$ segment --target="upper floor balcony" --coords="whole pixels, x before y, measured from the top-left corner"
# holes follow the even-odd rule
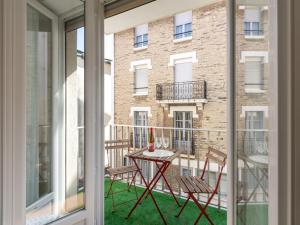
[[[175,103],[173,104],[182,103],[197,103],[197,106],[201,106],[201,108],[203,104],[207,103],[207,85],[206,81],[190,81],[186,82],[182,82],[166,83],[157,84],[156,87],[156,99],[159,103],[163,105],[170,104]]]

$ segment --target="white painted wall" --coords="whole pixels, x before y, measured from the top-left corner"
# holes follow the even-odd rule
[[[3,125],[3,102],[2,98],[3,94],[3,65],[2,60],[3,54],[0,54],[0,224],[2,224],[2,208],[3,210],[2,201],[2,161],[3,137],[2,133]],[[3,34],[3,10],[3,1],[0,1],[0,34]],[[0,35],[0,52],[2,52],[3,36],[4,35]]]
[[[187,11],[195,8],[199,8],[206,5],[220,1],[218,0],[157,0],[150,3],[125,12],[115,16],[105,19],[105,33],[108,34],[114,33],[143,24],[173,15],[177,13]]]

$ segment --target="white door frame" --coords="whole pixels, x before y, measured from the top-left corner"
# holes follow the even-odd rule
[[[0,52],[0,102],[1,106],[0,121],[0,144],[1,148],[0,161],[2,176],[1,189],[4,194],[0,199],[2,208],[2,224],[13,225],[25,224],[25,198],[26,194],[25,189],[25,146],[26,142],[25,111],[25,102],[26,48],[25,44],[26,34],[26,1],[14,0],[1,0],[0,5]],[[270,41],[274,44],[278,42],[278,49],[274,52],[278,57],[278,62],[273,69],[278,72],[278,97],[278,128],[281,135],[276,144],[285,151],[275,152],[275,165],[270,165],[270,184],[272,188],[270,195],[270,214],[275,216],[270,218],[270,224],[274,225],[281,224],[298,224],[292,220],[292,216],[297,217],[292,208],[293,204],[292,197],[300,192],[299,189],[292,188],[292,173],[294,176],[295,163],[292,159],[293,154],[292,135],[291,112],[292,108],[291,85],[293,71],[292,56],[297,56],[293,50],[292,23],[297,16],[293,12],[299,12],[300,5],[294,3],[299,0],[272,0],[271,7],[276,7],[279,11],[275,15],[279,23],[274,25],[279,36]],[[103,138],[102,128],[103,120],[101,116],[103,112],[103,65],[98,63],[103,61],[103,41],[100,42],[96,40],[103,40],[103,5],[96,0],[86,0],[86,36],[88,40],[87,45],[87,76],[97,81],[92,84],[88,82],[89,89],[86,94],[88,101],[86,102],[87,112],[86,130],[89,135],[87,141],[86,151],[88,163],[87,168],[87,195],[86,209],[61,220],[55,224],[72,224],[77,223],[83,219],[89,225],[94,224],[93,218],[97,219],[97,224],[103,224],[103,190],[99,188],[103,183],[104,160],[99,160],[104,157],[101,149]],[[229,204],[228,224],[234,224],[234,211],[232,207],[234,202],[234,183],[229,181],[230,192],[228,198]],[[228,150],[233,149],[234,143],[232,113],[229,113],[229,143]],[[229,177],[233,181],[234,167],[234,157],[229,150]],[[232,33],[234,3],[233,0],[229,2],[229,28]],[[234,64],[233,60],[229,62],[230,68],[229,76],[232,83],[234,82],[233,72]],[[235,38],[231,36],[229,40],[229,56],[234,54],[232,47]],[[234,97],[233,85],[229,83],[229,96]],[[285,209],[278,213],[278,204]],[[294,109],[294,116],[296,116],[296,109]],[[280,156],[281,160],[277,161]]]
[[[3,169],[3,179],[1,179],[1,190],[5,194],[1,200],[1,224],[10,225],[25,225],[26,195],[26,114],[25,108],[26,106],[26,22],[27,2],[16,0],[2,0],[0,4],[1,54],[0,58],[1,62],[0,74],[1,78],[0,89],[1,93],[0,98],[1,108],[0,121],[1,125],[0,136],[1,152],[0,156],[1,162],[0,164]],[[102,162],[103,154],[102,147],[103,139],[103,135],[101,127],[104,127],[101,115],[103,115],[103,80],[104,76],[103,65],[98,63],[104,61],[103,52],[103,41],[104,37],[103,20],[104,9],[102,0],[86,0],[86,41],[86,52],[86,100],[85,104],[86,116],[85,126],[86,136],[86,159],[89,163],[86,164],[86,205],[85,209],[61,219],[53,224],[83,224],[90,225],[94,224],[101,225],[104,223],[103,209],[103,191],[101,188],[104,177],[104,162]]]

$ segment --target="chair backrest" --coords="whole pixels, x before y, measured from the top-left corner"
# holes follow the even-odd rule
[[[130,149],[130,141],[127,139],[124,139],[120,140],[111,140],[105,141],[105,148],[107,156],[108,164],[107,166],[110,167],[116,167],[123,166],[124,164],[124,156],[129,153]]]
[[[206,154],[206,158],[213,161],[219,165],[220,167],[224,167],[226,163],[227,156],[228,155],[224,153],[219,150],[215,149],[216,148],[209,147],[208,149],[208,153]]]
[[[107,150],[122,149],[126,148],[129,149],[130,145],[130,141],[128,139],[124,139],[122,140],[111,140],[105,141],[105,150]]]
[[[212,147],[208,147],[208,151],[206,155],[206,158],[204,166],[201,177],[201,179],[204,179],[204,176],[208,166],[209,161],[212,161],[219,165],[219,173],[217,178],[217,182],[215,188],[217,190],[219,186],[222,175],[223,170],[226,163],[227,158],[227,154],[223,152]]]

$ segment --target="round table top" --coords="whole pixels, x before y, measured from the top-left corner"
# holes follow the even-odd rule
[[[174,155],[174,152],[166,150],[164,150],[156,149],[155,151],[151,152],[150,152],[147,150],[143,152],[143,155],[150,157],[169,157]]]
[[[249,159],[254,162],[262,164],[268,164],[268,156],[266,155],[252,155],[247,157],[249,158]]]

